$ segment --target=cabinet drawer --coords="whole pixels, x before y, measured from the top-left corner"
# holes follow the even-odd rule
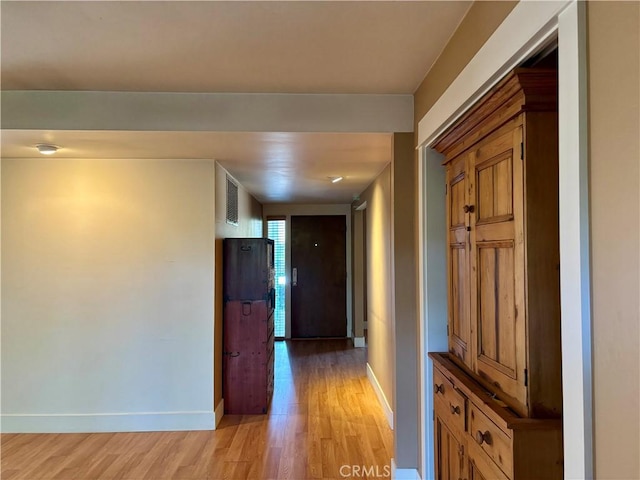
[[[470,409],[469,432],[472,438],[472,441],[479,445],[482,449],[508,477],[512,477],[513,467],[512,454],[512,442],[510,437],[498,427],[474,404],[470,402]]]
[[[461,432],[466,432],[466,397],[459,392],[454,386],[452,382],[445,377],[435,368],[433,372],[434,378],[434,396],[436,400],[436,404],[440,403],[446,411],[443,414],[443,419],[456,428]]]
[[[476,443],[472,441],[469,443],[468,452],[469,457],[468,470],[468,476],[469,480],[510,480]]]

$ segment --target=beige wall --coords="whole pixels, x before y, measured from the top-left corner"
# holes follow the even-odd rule
[[[592,254],[592,283],[595,473],[599,479],[640,479],[640,352],[639,283],[640,261],[640,149],[639,145],[640,129],[640,54],[640,4],[636,2],[588,2],[588,39],[590,174]]]
[[[3,431],[115,431],[213,428],[213,375],[214,169],[211,161],[60,159],[2,159],[2,423]]]
[[[394,403],[393,407],[395,431],[395,461],[398,468],[417,468],[419,463],[419,433],[416,415],[419,410],[419,396],[418,392],[419,380],[418,368],[419,356],[419,336],[417,310],[417,224],[415,220],[417,213],[417,202],[415,186],[417,175],[417,165],[415,161],[414,140],[414,133],[394,133],[393,139],[392,182],[393,267],[394,289],[393,299],[395,340],[395,354]]]
[[[392,409],[394,402],[393,394],[395,367],[395,340],[393,316],[392,231],[392,223],[391,208],[392,204],[391,175],[391,165],[389,165],[360,196],[360,203],[367,201],[366,212],[367,260],[367,305],[368,337],[368,362],[379,383],[389,405]]]
[[[640,68],[638,50],[640,43],[640,5],[636,2],[588,2],[588,59],[591,245],[592,279],[595,474],[598,479],[640,479],[640,343],[640,278],[640,175],[639,116]],[[514,6],[516,2],[476,2],[415,95],[415,120],[419,121]]]
[[[353,338],[364,338],[364,324],[366,312],[366,295],[364,291],[366,287],[365,268],[365,246],[364,217],[365,213],[361,210],[353,210],[351,216],[353,229],[352,242],[352,269],[353,273],[351,285],[353,296],[352,316],[353,320],[352,331]]]
[[[431,108],[440,97],[511,11],[518,2],[511,0],[507,1],[478,1],[474,2],[436,61],[432,66],[414,94],[414,141],[417,146],[418,138],[418,123]],[[419,181],[417,173],[418,154],[416,150],[414,157],[415,172],[413,190],[417,193],[419,186]],[[413,223],[416,227],[419,223],[418,214],[418,207],[413,209]],[[418,244],[416,239],[412,257],[417,265],[417,249],[421,248]],[[434,306],[437,302],[432,301],[429,308],[438,309]],[[417,307],[414,301],[413,307],[416,311]],[[431,332],[431,336],[435,338],[435,332]],[[414,233],[414,239],[417,234],[417,229]],[[438,287],[432,288],[436,292]],[[418,202],[416,197],[413,202]]]
[[[414,94],[414,105],[415,131],[417,139],[417,124],[473,57],[518,2],[509,0],[510,1],[476,1],[472,5],[456,31]]]
[[[215,199],[215,255],[216,260],[215,277],[215,317],[214,348],[215,355],[214,362],[214,404],[216,408],[222,398],[222,353],[223,303],[222,246],[224,238],[247,238],[263,236],[262,212],[262,205],[238,183],[238,226],[226,223],[226,177],[228,172],[216,162],[215,169],[216,194]]]

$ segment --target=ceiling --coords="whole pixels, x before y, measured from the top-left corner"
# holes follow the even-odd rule
[[[60,90],[190,92],[390,94],[412,94],[464,16],[471,2],[433,1],[333,1],[276,1],[256,2],[234,1],[103,1],[38,1],[1,1],[1,85],[3,90]],[[2,156],[33,156],[33,145],[53,136],[67,151],[58,156],[98,158],[165,158],[169,151],[176,158],[213,158],[220,161],[251,193],[264,202],[350,202],[354,193],[360,193],[390,160],[391,140],[390,134],[341,134],[295,133],[275,134],[178,132],[155,135],[151,132],[6,131],[2,131]],[[345,176],[344,186],[315,193],[317,180],[335,175]]]
[[[351,203],[354,196],[362,192],[389,161],[391,149],[391,135],[376,133],[286,133],[242,132],[129,132],[107,131],[36,131],[15,130],[2,132],[2,158],[28,158],[38,155],[33,145],[43,141],[63,146],[51,159],[60,158],[98,159],[103,158],[130,159],[211,159],[211,152],[216,152],[216,160],[262,203],[288,203],[292,192],[296,192],[295,203]],[[328,177],[344,176],[344,181],[333,184]]]

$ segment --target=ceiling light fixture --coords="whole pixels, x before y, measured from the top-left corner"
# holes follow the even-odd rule
[[[59,147],[55,145],[49,144],[37,144],[36,147],[41,154],[46,155],[52,155],[56,153],[58,151]]]
[[[332,183],[337,183],[343,180],[343,177],[341,176],[337,176],[339,177],[330,177]]]

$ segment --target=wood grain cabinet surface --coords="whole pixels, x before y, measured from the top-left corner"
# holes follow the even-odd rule
[[[230,238],[223,241],[223,289],[224,301],[223,324],[223,393],[225,414],[258,414],[267,413],[274,388],[274,301],[273,240],[258,238]]]
[[[553,70],[515,69],[436,140],[432,147],[445,155],[448,288],[448,352],[437,358],[447,359],[434,372],[434,378],[447,372],[448,382],[463,376],[509,409],[514,418],[545,421],[557,426],[562,413],[559,284],[557,72]],[[556,478],[541,476],[528,476],[521,468],[523,460],[516,461],[521,442],[535,447],[536,435],[519,433],[522,429],[499,428],[484,402],[470,401],[467,394],[465,416],[466,437],[460,440],[467,459],[461,478]],[[454,431],[461,420],[450,416],[442,427]],[[434,390],[440,406],[450,401]],[[553,451],[549,463],[557,466],[558,452]],[[558,427],[533,430],[561,433]],[[538,473],[561,474],[554,469]],[[471,462],[472,452],[482,455]],[[556,446],[561,454],[561,440]],[[440,478],[455,478],[446,474]]]
[[[491,391],[487,390],[453,361],[449,353],[430,353],[434,366],[434,392],[441,390],[455,392],[455,403],[448,402],[444,394],[434,393],[434,440],[436,479],[441,480],[485,479],[490,480],[536,480],[561,479],[563,475],[562,440],[562,423],[560,419],[525,418],[519,415]],[[463,406],[459,411],[457,405]]]

